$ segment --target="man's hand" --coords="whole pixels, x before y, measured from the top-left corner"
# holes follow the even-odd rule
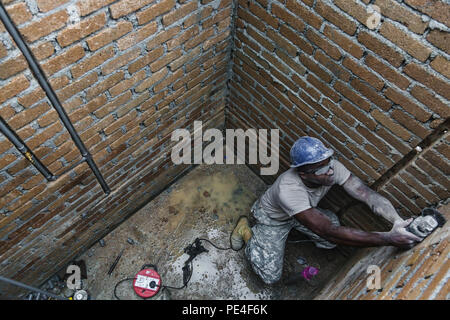
[[[394,246],[406,249],[410,249],[418,242],[422,241],[423,239],[407,231],[405,228],[412,222],[413,218],[404,221],[400,220],[395,221],[393,227],[386,235],[390,243]]]

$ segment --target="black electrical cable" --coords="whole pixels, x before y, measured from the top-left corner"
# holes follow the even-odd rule
[[[186,287],[189,282],[191,279],[193,272],[193,266],[192,259],[190,261],[190,266],[186,262],[183,268],[183,285],[180,287],[176,287],[165,285],[156,285],[161,288],[161,290],[167,289],[180,290]],[[239,251],[243,248],[236,250],[231,247],[227,248],[219,247],[209,240],[204,238],[197,238],[189,247],[200,241],[204,241],[207,242],[217,249],[220,250],[228,250]],[[115,285],[114,290],[114,295],[117,300],[121,300],[120,299],[117,295],[116,291],[119,284],[123,282],[136,279],[136,277],[132,277],[134,278],[128,278],[121,280]],[[150,299],[152,298],[148,298],[146,299]],[[231,239],[231,234],[230,237]]]

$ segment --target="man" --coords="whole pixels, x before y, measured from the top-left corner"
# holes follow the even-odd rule
[[[262,279],[265,283],[270,284],[280,280],[282,272],[285,244],[289,232],[293,228],[309,236],[318,248],[332,249],[338,244],[363,247],[382,246],[395,246],[403,248],[410,248],[422,239],[409,232],[405,228],[413,219],[405,221],[399,216],[390,201],[368,187],[358,178],[350,173],[343,164],[332,158],[334,151],[325,147],[320,140],[312,137],[302,137],[295,142],[290,151],[291,163],[291,168],[279,176],[272,186],[255,203],[252,208],[252,212],[257,222],[251,229],[245,216],[240,218],[231,236],[231,245],[234,250],[239,250],[246,244],[245,253],[254,270]],[[339,184],[354,198],[367,204],[375,214],[382,216],[393,224],[392,230],[388,232],[369,232],[341,226],[336,215],[330,211],[319,209],[317,205],[333,184]]]

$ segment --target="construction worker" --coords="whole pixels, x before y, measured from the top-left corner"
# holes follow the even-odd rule
[[[371,189],[355,176],[340,162],[332,158],[334,151],[328,148],[318,139],[306,136],[297,140],[290,150],[291,168],[281,174],[269,188],[253,205],[251,211],[257,223],[250,229],[248,218],[243,216],[239,219],[230,239],[232,248],[237,251],[246,245],[245,254],[254,270],[266,284],[271,284],[280,280],[282,272],[285,244],[289,232],[293,228],[307,235],[319,248],[332,249],[338,244],[363,247],[382,246],[395,246],[403,248],[410,248],[423,239],[405,230],[412,219],[404,221],[397,213],[390,201]],[[334,184],[339,184],[354,198],[367,204],[373,212],[385,218],[393,224],[393,228],[388,232],[369,232],[341,226],[338,217],[331,211],[318,208],[317,204]]]

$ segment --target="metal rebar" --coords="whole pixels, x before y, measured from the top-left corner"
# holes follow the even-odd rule
[[[28,147],[23,141],[9,126],[0,115],[0,130],[6,137],[24,156],[48,181],[53,181],[57,179],[41,162]]]
[[[53,89],[49,83],[43,71],[26,43],[8,14],[2,3],[0,1],[0,18],[6,29],[13,39],[23,54],[29,65],[32,72],[58,114],[61,120],[68,131],[74,142],[80,151],[82,156],[86,161],[98,180],[103,190],[107,195],[111,192],[87,149],[75,129],[60,102]]]

